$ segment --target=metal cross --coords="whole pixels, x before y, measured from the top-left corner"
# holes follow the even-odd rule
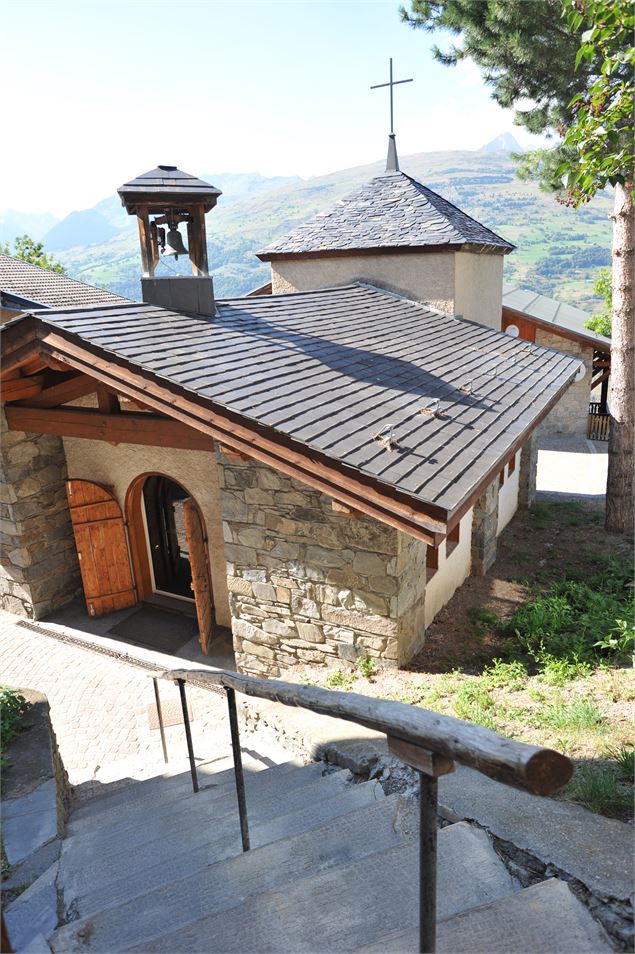
[[[390,134],[394,136],[393,105],[393,87],[400,84],[412,82],[413,78],[397,81],[393,81],[393,62],[391,56],[390,61],[390,78],[388,83],[374,85],[370,87],[372,89],[390,87]]]

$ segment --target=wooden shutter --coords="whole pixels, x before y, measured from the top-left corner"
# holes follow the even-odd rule
[[[192,587],[195,598],[199,630],[199,639],[203,652],[207,654],[215,631],[215,618],[212,588],[205,534],[200,514],[196,505],[193,500],[187,499],[184,503],[183,511],[192,577]]]
[[[134,605],[137,601],[133,581],[123,517],[118,503],[109,491],[98,484],[83,480],[68,480],[66,486],[87,608],[89,615],[99,616]]]

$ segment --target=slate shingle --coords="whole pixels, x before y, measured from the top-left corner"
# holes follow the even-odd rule
[[[445,246],[484,249],[505,254],[515,248],[512,244],[482,225],[442,197],[401,171],[382,173],[337,202],[333,208],[300,225],[288,235],[273,242],[257,254],[263,262],[290,255],[315,254],[383,248],[418,248]]]
[[[71,305],[85,305],[102,302],[125,302],[129,300],[103,289],[78,281],[66,276],[23,261],[12,256],[0,252],[0,291],[32,303],[50,307],[63,307]]]

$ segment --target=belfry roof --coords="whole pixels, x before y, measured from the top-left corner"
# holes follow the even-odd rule
[[[475,220],[444,198],[400,170],[383,172],[338,201],[331,209],[300,225],[288,235],[274,241],[257,254],[264,261],[295,256],[342,254],[349,252],[369,252],[375,250],[420,250],[438,247],[504,253],[512,251],[515,246]]]

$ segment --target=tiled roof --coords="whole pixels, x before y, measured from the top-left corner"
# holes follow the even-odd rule
[[[38,314],[39,320],[99,350],[109,362],[119,359],[180,387],[190,399],[203,399],[229,409],[249,426],[252,421],[292,440],[299,450],[309,448],[350,469],[368,475],[424,503],[452,511],[466,501],[482,479],[528,434],[548,405],[567,387],[581,363],[565,353],[552,351],[366,285],[357,285],[278,296],[258,296],[217,302],[218,315],[213,319],[176,314],[151,305],[131,303]]]
[[[78,281],[66,276],[23,261],[12,256],[0,252],[0,292],[32,304],[47,307],[59,307],[106,302],[128,302],[129,300],[103,289]]]
[[[584,326],[591,316],[588,312],[567,304],[520,287],[505,285],[502,302],[504,308],[508,308],[521,314],[552,326],[553,333],[558,333],[559,329],[573,333],[577,336],[586,339],[589,343],[599,349],[610,349],[611,339],[597,333]]]
[[[288,235],[273,242],[257,254],[264,261],[287,256],[377,249],[422,248],[445,246],[479,248],[506,253],[515,248],[512,244],[476,221],[439,195],[400,171],[390,171],[377,176],[352,193],[338,201],[332,209],[301,225]]]

